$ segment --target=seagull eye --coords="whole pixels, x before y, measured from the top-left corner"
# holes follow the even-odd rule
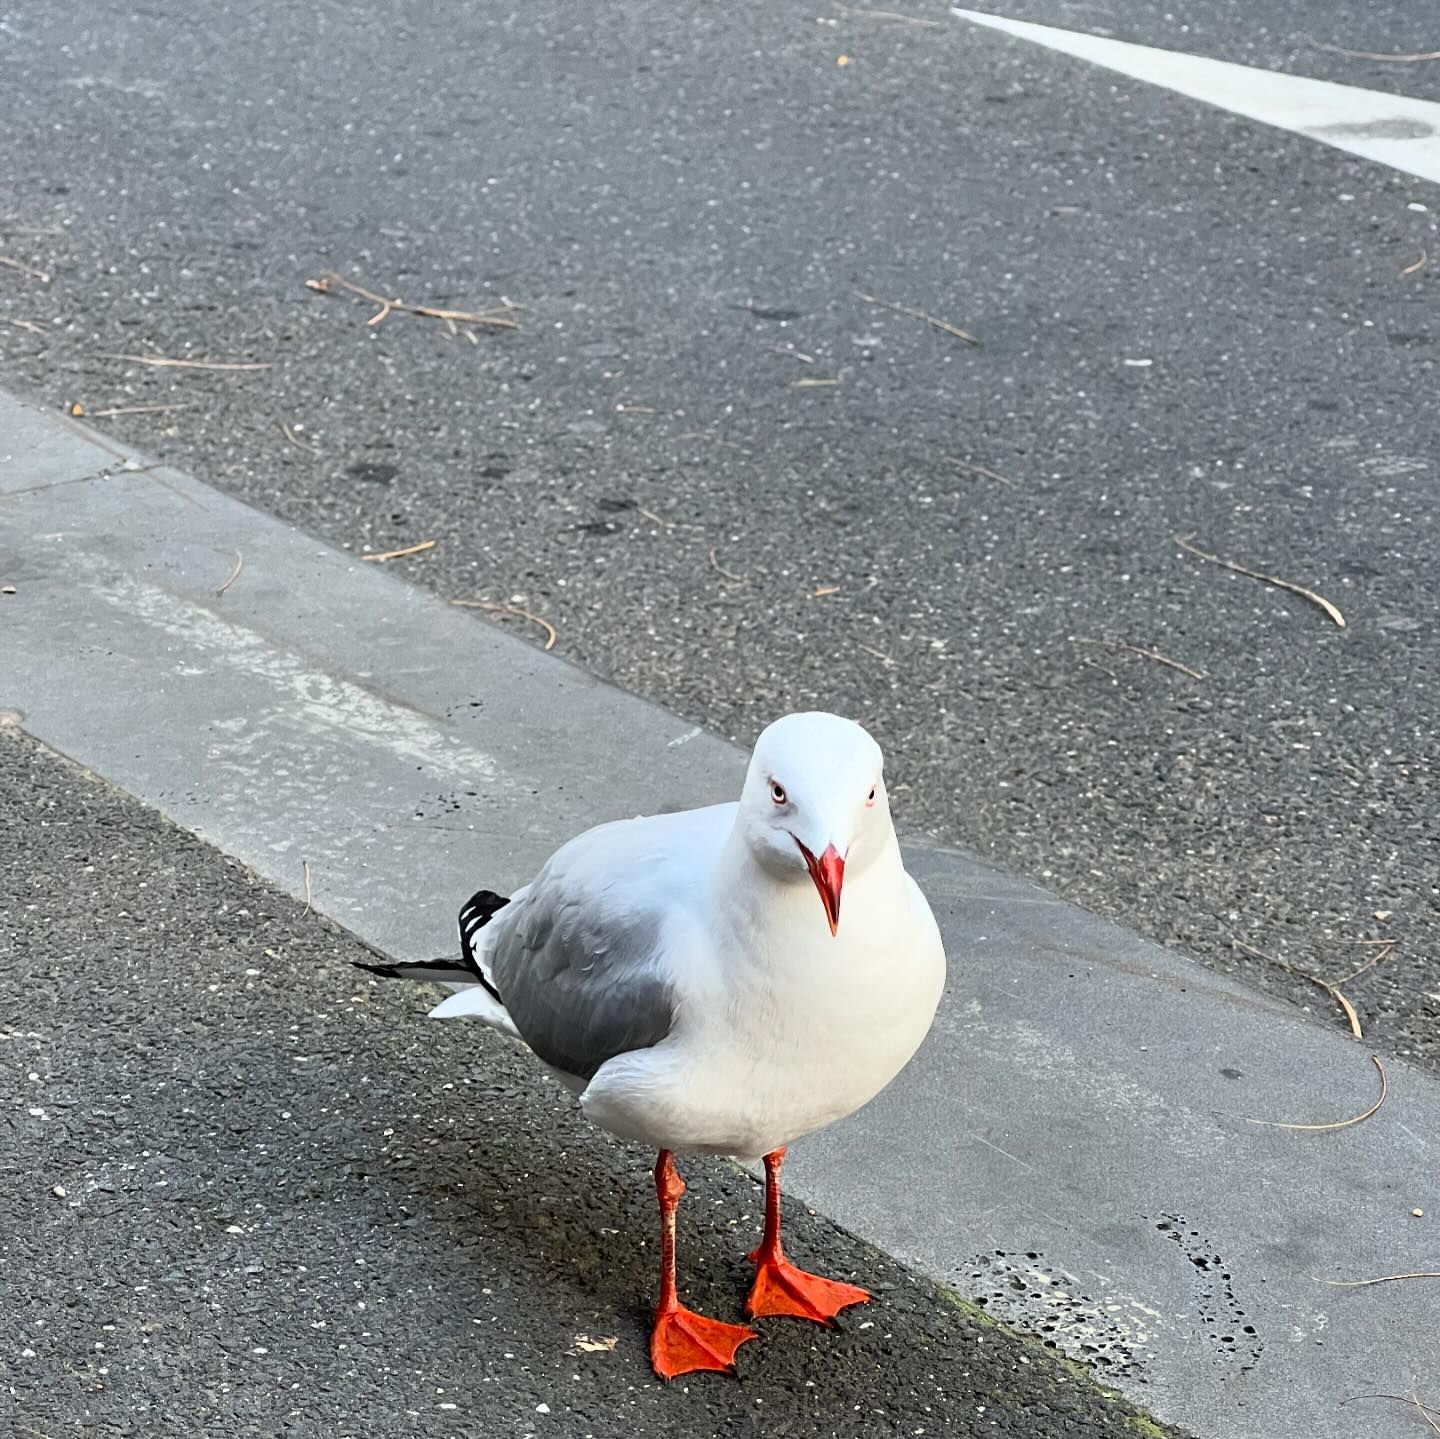
[[[876,788],[872,786],[867,797],[867,805],[873,805],[876,797]]]
[[[782,806],[786,804],[788,800],[787,793],[783,787],[779,782],[772,779],[770,782],[770,790],[771,798],[777,806]]]

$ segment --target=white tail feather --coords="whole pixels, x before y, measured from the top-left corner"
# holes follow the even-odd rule
[[[456,987],[456,992],[429,1012],[429,1018],[445,1019],[464,1016],[475,1017],[490,1026],[514,1038],[520,1037],[512,1019],[502,1004],[481,985]]]

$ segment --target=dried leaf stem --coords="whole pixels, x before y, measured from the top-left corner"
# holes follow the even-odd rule
[[[0,256],[0,265],[6,266],[43,283],[49,283],[51,277],[49,273],[35,268],[23,262],[4,256]]]
[[[998,473],[991,469],[971,462],[962,461],[951,456],[942,456],[945,462],[962,471],[973,473],[996,481],[1012,488],[1016,488],[1016,481]]]
[[[977,337],[947,322],[915,308],[881,299],[867,293],[856,291],[857,297],[866,303],[890,310],[897,313],[918,319],[971,345],[978,346],[982,343]]]
[[[1281,1122],[1247,1118],[1246,1122],[1263,1126],[1313,1132],[1333,1131],[1356,1125],[1372,1117],[1382,1107],[1388,1092],[1388,1079],[1383,1065],[1377,1056],[1371,1055],[1371,1059],[1380,1077],[1380,1093],[1374,1104],[1363,1112],[1343,1121],[1319,1124]]]
[[[143,405],[112,407],[88,412],[88,418],[107,418],[131,414],[167,412],[189,408],[187,404],[159,404],[155,405]]]
[[[455,606],[481,609],[490,612],[504,614],[527,620],[541,627],[546,632],[547,638],[542,650],[549,652],[558,641],[558,634],[554,626],[541,617],[523,609],[503,603],[474,599],[453,599],[449,602]]]
[[[1177,535],[1174,540],[1180,547],[1201,558],[1243,575],[1250,577],[1301,596],[1324,610],[1339,628],[1345,628],[1346,622],[1340,610],[1331,602],[1312,590],[1280,578],[1248,568],[1237,563],[1199,549]]]
[[[1399,941],[1389,940],[1380,942],[1376,952],[1364,963],[1354,970],[1333,982],[1336,986],[1347,983],[1362,975],[1389,957]]]
[[[1411,1396],[1377,1392],[1355,1395],[1338,1402],[1343,1405],[1370,1399],[1387,1399],[1405,1403],[1417,1403],[1421,1409],[1432,1415],[1440,1417],[1440,1410],[1424,1404]]]
[[[943,22],[915,17],[890,11],[854,8],[838,4],[835,9],[843,16],[890,21],[926,28],[943,28]]]
[[[712,567],[725,578],[737,583],[744,583],[744,577],[726,569],[718,561],[716,547],[712,546],[709,550],[709,560]]]
[[[98,352],[100,358],[116,359],[158,367],[190,369],[212,371],[251,371],[266,370],[272,367],[272,362],[218,362],[178,359],[129,353]]]
[[[514,330],[519,328],[518,322],[504,315],[486,312],[472,312],[433,306],[412,304],[398,298],[389,298],[345,278],[334,272],[329,272],[305,281],[306,287],[319,293],[331,293],[337,286],[361,297],[378,306],[378,311],[367,320],[367,325],[373,327],[384,321],[393,310],[441,320],[453,327],[456,323],[487,326],[494,328]],[[504,309],[517,308],[508,302],[504,302]]]
[[[1322,1279],[1318,1281],[1333,1287],[1367,1287],[1386,1283],[1422,1279],[1440,1279],[1440,1271],[1422,1271],[1387,1275],[1355,1281],[1341,1281]]]
[[[223,596],[239,576],[243,568],[243,555],[238,549],[235,554],[235,562],[232,570],[228,577],[216,592],[217,597]]]
[[[1156,650],[1137,646],[1124,641],[1108,639],[1095,639],[1076,637],[1071,641],[1078,645],[1090,645],[1119,648],[1175,669],[1198,681],[1202,681],[1206,678],[1204,674]]]
[[[648,520],[668,528],[697,531],[702,531],[706,526],[670,520],[643,506],[637,506],[636,512]]]
[[[281,422],[280,427],[287,441],[293,445],[317,455],[321,453],[317,447],[309,444],[298,437],[287,423]]]
[[[406,547],[386,552],[364,554],[360,556],[361,561],[380,563],[424,552],[434,548],[439,543],[435,538]]]
[[[1326,992],[1343,1009],[1355,1038],[1363,1039],[1359,1019],[1352,1003],[1336,986],[1313,974],[1231,936],[1231,944],[1256,957],[1310,982]]]
[[[1388,53],[1350,49],[1318,40],[1307,35],[1303,37],[1315,48],[1349,58],[1368,60],[1386,63],[1406,64],[1440,60],[1440,51]]]

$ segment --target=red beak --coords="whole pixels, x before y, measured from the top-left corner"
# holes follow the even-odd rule
[[[811,877],[820,895],[832,936],[838,933],[839,914],[845,861],[831,843],[818,859],[798,838],[796,842],[804,858]]]

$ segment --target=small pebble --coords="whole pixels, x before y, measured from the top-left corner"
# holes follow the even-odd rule
[[[66,1191],[63,1186],[57,1184],[53,1187],[51,1192],[53,1196],[62,1198],[66,1197]]]
[[[1415,1208],[1411,1210],[1412,1217],[1419,1218],[1424,1217],[1424,1210],[1420,1208]]]

